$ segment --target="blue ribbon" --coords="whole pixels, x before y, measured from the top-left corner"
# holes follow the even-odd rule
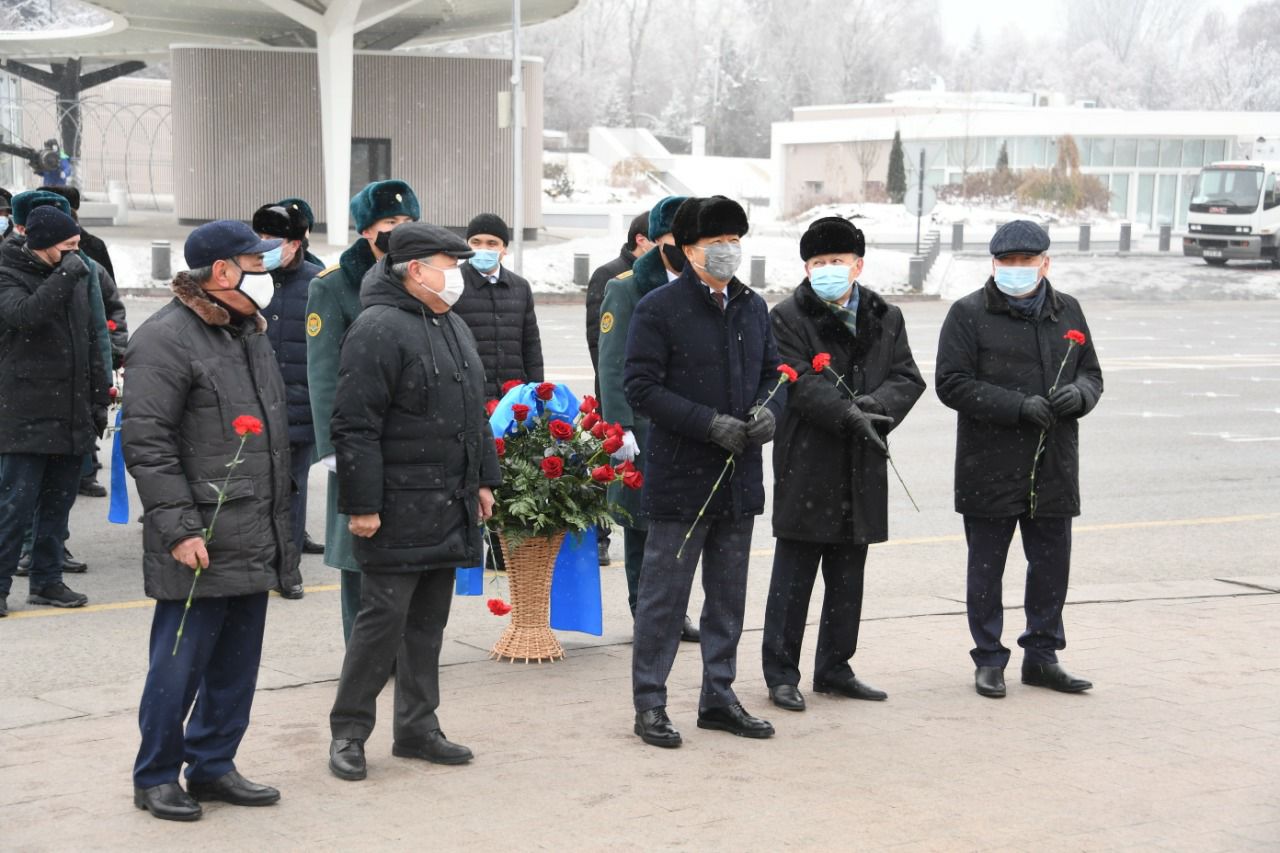
[[[127,524],[130,520],[129,503],[126,470],[122,446],[122,408],[117,410],[111,460],[110,496],[109,501],[108,522],[118,524]]]

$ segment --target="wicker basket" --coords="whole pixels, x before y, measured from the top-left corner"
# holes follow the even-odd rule
[[[554,568],[565,534],[561,532],[551,537],[531,537],[522,541],[518,547],[513,547],[504,536],[500,536],[509,584],[512,609],[511,622],[493,648],[490,658],[541,662],[564,658],[564,651],[549,627],[550,591]]]

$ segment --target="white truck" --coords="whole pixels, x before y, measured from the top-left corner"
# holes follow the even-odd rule
[[[1280,266],[1280,189],[1277,184],[1280,173],[1280,161],[1242,160],[1218,162],[1205,167],[1198,176],[1190,202],[1186,232],[1182,239],[1184,256],[1201,257],[1211,265],[1223,265],[1229,260],[1270,260],[1273,266]]]

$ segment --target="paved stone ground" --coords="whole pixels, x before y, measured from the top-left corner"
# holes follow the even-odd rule
[[[199,824],[159,822],[132,807],[128,774],[137,734],[129,691],[98,693],[101,710],[67,708],[72,718],[24,725],[10,718],[0,735],[0,847],[17,850],[160,849],[667,849],[1152,850],[1262,850],[1280,847],[1280,601],[1280,578],[1112,586],[1075,590],[1067,614],[1070,668],[1096,681],[1092,693],[1069,696],[1017,684],[1015,652],[1008,699],[988,701],[972,692],[963,607],[905,598],[870,602],[855,666],[863,677],[891,693],[885,704],[812,696],[803,715],[769,707],[759,667],[759,630],[743,634],[738,687],[747,707],[772,719],[779,734],[768,742],[751,741],[695,728],[699,660],[695,646],[683,645],[671,682],[671,712],[687,743],[675,752],[646,747],[630,732],[629,643],[619,635],[572,647],[566,662],[538,666],[487,661],[475,632],[450,639],[441,718],[450,737],[473,746],[478,756],[471,766],[447,768],[390,757],[389,700],[369,745],[370,777],[363,783],[340,782],[325,769],[332,682],[265,668],[252,725],[237,762],[247,776],[282,788],[282,804],[259,810],[212,804]],[[337,670],[337,649],[330,649],[302,668]],[[336,607],[336,593],[319,590],[308,597]],[[1010,610],[1005,633],[1017,627],[1021,614]]]

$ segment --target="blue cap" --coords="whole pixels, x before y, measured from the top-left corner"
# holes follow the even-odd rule
[[[989,243],[989,251],[996,259],[1009,255],[1038,255],[1048,251],[1050,244],[1049,234],[1039,225],[1027,220],[1016,220],[1003,224],[996,232]]]
[[[197,269],[210,266],[216,261],[227,260],[242,255],[262,254],[282,244],[281,239],[260,239],[248,224],[232,220],[218,220],[200,226],[191,232],[184,245],[184,255],[189,269]]]

